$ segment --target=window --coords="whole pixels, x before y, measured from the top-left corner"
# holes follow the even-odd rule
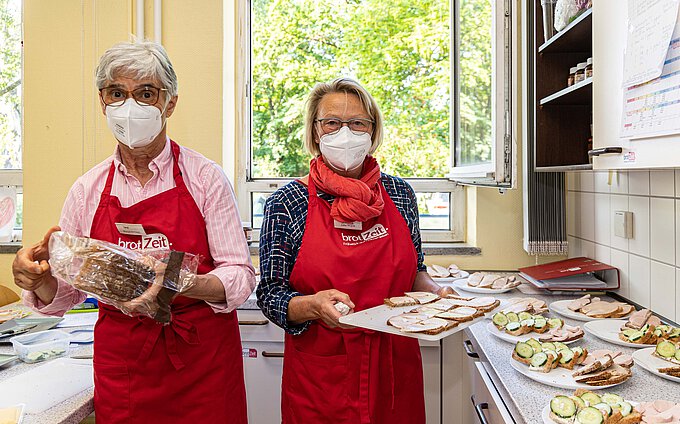
[[[21,168],[22,164],[22,125],[21,85],[22,77],[21,18],[21,0],[0,0],[0,242],[5,242],[20,237],[20,231],[22,224],[22,213],[23,205]]]
[[[462,241],[465,208],[463,190],[448,178],[453,164],[476,165],[493,159],[493,90],[491,78],[493,58],[493,15],[495,0],[435,0],[338,0],[250,0],[246,27],[250,36],[244,49],[250,56],[245,94],[250,115],[244,128],[246,145],[240,159],[247,164],[245,174],[240,176],[241,199],[249,199],[240,207],[248,211],[254,228],[259,228],[263,203],[269,194],[292,179],[307,174],[309,159],[302,146],[305,99],[316,83],[346,76],[358,80],[376,99],[384,116],[385,136],[376,156],[384,172],[407,179],[417,194],[424,241]],[[456,67],[455,54],[465,58]],[[460,97],[461,107],[455,105],[455,97]],[[460,34],[457,44],[451,34]]]

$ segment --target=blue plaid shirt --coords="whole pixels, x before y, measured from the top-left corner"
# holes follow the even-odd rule
[[[291,334],[300,334],[308,328],[310,321],[297,325],[290,324],[287,319],[288,304],[293,297],[303,295],[291,288],[289,280],[304,234],[308,209],[308,188],[296,180],[277,190],[269,197],[265,203],[259,250],[261,279],[256,291],[259,306],[265,316]],[[425,271],[424,258],[422,251],[417,200],[412,187],[403,179],[382,173],[381,180],[384,188],[407,223],[414,246],[418,254],[418,271]],[[318,190],[319,197],[329,202],[333,202],[333,197]]]

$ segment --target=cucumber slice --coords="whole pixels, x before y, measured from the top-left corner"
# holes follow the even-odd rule
[[[513,312],[510,312],[506,314],[506,316],[509,322],[519,322],[519,319],[517,314]]]
[[[638,341],[639,340],[644,336],[644,332],[640,331],[635,331],[635,332],[629,335],[628,337],[629,341],[634,342]]]
[[[561,328],[563,324],[563,322],[561,319],[557,318],[552,318],[548,320],[548,324],[550,328]]]
[[[576,420],[577,419],[580,424],[602,424],[604,421],[604,417],[601,411],[594,407],[587,407],[578,412]]]
[[[521,326],[522,325],[518,322],[510,322],[505,326],[506,330],[510,331],[514,331],[518,330]]]
[[[620,411],[622,415],[624,417],[632,413],[633,409],[633,406],[629,403],[624,401],[624,402],[619,403]]]
[[[627,330],[623,330],[622,333],[625,337],[629,338],[631,334],[635,333],[638,331],[634,329],[625,329]]]
[[[575,415],[577,410],[577,406],[574,400],[569,397],[565,396],[555,396],[550,402],[550,408],[553,413],[559,417],[564,418],[570,418]]]
[[[645,333],[649,330],[650,326],[649,324],[645,324],[640,330],[641,332]]]
[[[527,312],[520,312],[518,315],[519,320],[521,321],[529,319],[532,319],[532,315]]]
[[[538,319],[534,319],[534,327],[538,329],[544,328],[547,324],[547,320],[544,318],[536,318]]]
[[[662,324],[656,327],[657,330],[660,330],[665,333],[669,332],[671,328],[670,326]]]
[[[30,361],[34,362],[39,360],[42,359],[43,352],[39,351],[34,351],[36,352],[31,352],[26,355],[26,359],[29,361]]]
[[[569,396],[569,398],[573,400],[575,403],[577,407],[577,409],[581,409],[586,407],[587,406],[583,400],[577,396]]]
[[[545,352],[540,352],[535,354],[531,357],[531,366],[533,367],[537,367],[537,368],[542,366],[545,365],[548,360],[548,356]]]
[[[534,356],[534,350],[530,344],[523,342],[519,342],[516,344],[515,351],[519,357],[526,359],[531,358]]]
[[[669,332],[668,337],[669,338],[675,339],[676,338],[680,338],[680,328],[675,328]]]
[[[669,358],[674,357],[676,353],[676,349],[673,343],[672,343],[668,341],[662,341],[657,345],[656,349],[656,353],[662,357],[665,358]]]
[[[569,348],[565,349],[562,349],[557,352],[561,354],[560,364],[565,364],[573,360],[574,356],[574,352],[570,349]]]
[[[600,396],[592,392],[586,392],[580,396],[582,400],[588,404],[590,406],[597,404],[602,402]]]
[[[494,314],[492,318],[492,322],[498,327],[502,327],[501,328],[505,327],[508,323],[509,322],[507,316],[501,312],[497,312],[499,313]]]
[[[555,346],[555,350],[559,351],[564,349],[568,349],[568,346],[565,344],[561,342],[553,342],[554,346]]]
[[[680,361],[680,349],[677,349],[675,353],[675,356],[674,356],[677,361]]]
[[[581,356],[583,353],[583,348],[579,347],[575,347],[571,349],[573,351],[575,355]]]
[[[621,396],[614,394],[610,393],[606,393],[601,396],[601,401],[605,403],[610,405],[614,405],[619,403],[624,402],[624,400]]]
[[[556,348],[555,344],[550,342],[547,342],[542,344],[542,350],[556,350]]]
[[[532,327],[534,326],[535,321],[532,319],[528,319],[520,321],[521,326]]]
[[[533,349],[535,353],[541,352],[542,351],[542,347],[540,342],[533,338],[530,339],[525,342],[530,345]]]
[[[606,414],[606,416],[608,416],[612,414],[612,409],[610,405],[606,403],[602,402],[595,405],[593,406],[596,408]]]
[[[662,330],[656,329],[655,329],[653,333],[656,337],[660,337],[662,334],[663,333]]]

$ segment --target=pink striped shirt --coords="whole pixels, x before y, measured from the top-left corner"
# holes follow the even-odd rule
[[[244,303],[255,287],[255,277],[248,247],[244,236],[233,189],[222,169],[217,164],[191,149],[180,147],[179,166],[188,189],[202,213],[206,223],[210,251],[216,267],[210,274],[217,276],[223,284],[226,296],[226,303],[207,302],[215,312],[229,312]],[[165,149],[148,165],[153,174],[152,178],[142,187],[139,181],[129,173],[121,161],[118,149],[108,158],[76,180],[69,192],[62,210],[60,225],[63,231],[79,236],[89,236],[93,219],[103,191],[112,159],[118,172],[114,176],[111,195],[118,197],[123,207],[128,207],[174,187],[172,156],[169,139],[167,139]],[[23,291],[23,298],[25,303],[42,313],[50,315],[60,315],[85,300],[86,294],[74,288],[64,281],[59,281],[56,296],[50,304],[44,305],[33,292]]]

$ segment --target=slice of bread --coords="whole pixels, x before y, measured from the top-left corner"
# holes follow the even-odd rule
[[[529,358],[523,358],[518,355],[513,348],[512,357],[513,359],[528,366],[531,364],[531,359]]]
[[[410,297],[406,296],[398,296],[384,299],[385,304],[391,307],[414,306],[418,304],[416,300]]]

